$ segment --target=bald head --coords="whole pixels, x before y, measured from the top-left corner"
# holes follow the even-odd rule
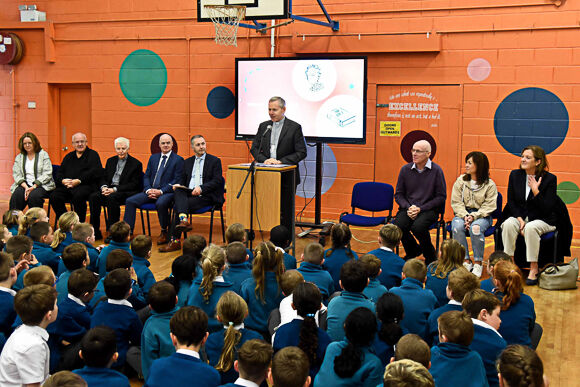
[[[428,152],[429,154],[431,151],[431,146],[429,142],[425,140],[421,140],[419,141],[418,141],[414,144],[413,149],[417,149]]]
[[[87,137],[84,133],[78,132],[79,133],[75,133],[72,137],[72,143],[73,147],[77,153],[77,154],[81,154],[86,150],[87,142]]]
[[[168,134],[164,134],[160,136],[159,141],[159,145],[162,153],[165,154],[169,152],[172,149],[173,145],[173,141],[172,137]]]

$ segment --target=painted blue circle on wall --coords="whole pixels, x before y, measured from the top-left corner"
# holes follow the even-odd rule
[[[206,102],[207,108],[211,115],[216,118],[221,119],[226,118],[231,115],[234,110],[235,106],[235,98],[232,92],[226,87],[222,86],[219,86],[212,89],[208,94]]]
[[[506,97],[497,108],[494,118],[494,128],[496,137],[504,149],[515,155],[520,155],[522,149],[529,145],[537,145],[543,148],[548,155],[561,145],[565,138],[569,127],[569,116],[565,104],[553,93],[542,88],[530,87],[517,90]]]
[[[167,70],[162,59],[154,52],[149,50],[141,49],[134,51],[128,55],[121,66],[119,73],[119,83],[122,91],[126,98],[132,103],[138,106],[150,106],[159,100],[163,95],[167,85]]]
[[[301,183],[297,186],[296,195],[303,198],[313,198],[315,194],[316,162],[316,146],[307,146],[307,157],[299,163],[299,168],[301,179]],[[327,144],[323,144],[322,153],[323,158],[322,171],[322,194],[324,194],[332,187],[337,175],[337,163],[335,155],[332,150]]]

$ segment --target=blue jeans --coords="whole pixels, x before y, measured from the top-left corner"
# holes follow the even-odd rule
[[[492,224],[492,217],[487,217],[485,218],[480,218],[473,221],[469,230],[469,235],[472,244],[474,261],[479,262],[483,261],[485,245],[485,238],[484,233]],[[459,217],[454,217],[451,224],[451,227],[453,239],[457,240],[462,245],[463,245],[466,251],[465,260],[469,259],[469,250],[466,237],[467,237],[464,225],[464,219]]]

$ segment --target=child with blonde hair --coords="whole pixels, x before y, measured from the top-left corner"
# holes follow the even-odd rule
[[[0,250],[3,250],[7,242],[12,236],[12,234],[7,226],[3,224],[0,224]]]
[[[427,277],[425,285],[425,288],[431,290],[437,298],[436,308],[440,307],[448,303],[448,300],[446,291],[449,273],[463,266],[463,262],[465,255],[465,249],[456,239],[448,239],[443,242],[441,246],[438,260],[428,265],[427,272]]]
[[[22,213],[22,211],[12,209],[8,209],[3,215],[2,222],[8,228],[12,235],[18,235],[18,222],[19,218]]]
[[[223,326],[222,330],[210,334],[205,345],[207,356],[210,364],[220,372],[221,380],[222,384],[233,383],[238,377],[238,373],[234,368],[234,363],[237,358],[238,349],[248,340],[263,338],[260,334],[244,327],[243,321],[248,315],[248,307],[245,301],[238,295],[232,291],[226,291],[219,300],[216,307],[217,319]]]
[[[49,220],[46,211],[42,208],[38,207],[34,207],[27,210],[26,213],[21,213],[18,219],[18,235],[24,235],[29,236],[30,228],[33,224],[41,221],[46,222]]]
[[[79,223],[79,218],[77,214],[73,211],[69,211],[64,213],[59,217],[58,222],[58,228],[55,232],[53,241],[51,247],[58,253],[62,253],[65,247],[73,243],[72,231],[75,225]],[[59,267],[59,274],[61,272]]]
[[[208,316],[208,331],[215,332],[221,330],[221,325],[216,318],[216,310],[217,304],[221,296],[227,291],[233,289],[233,284],[225,280],[222,274],[225,268],[225,251],[221,247],[212,244],[204,249],[202,253],[202,267],[203,277],[194,281],[191,286],[188,296],[187,305],[200,307]]]

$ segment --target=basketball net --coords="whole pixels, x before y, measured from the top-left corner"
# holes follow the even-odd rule
[[[240,20],[242,20],[245,16],[246,7],[237,5],[206,5],[205,8],[214,25],[216,34],[215,39],[215,43],[227,46],[237,46],[237,33],[239,26]]]

